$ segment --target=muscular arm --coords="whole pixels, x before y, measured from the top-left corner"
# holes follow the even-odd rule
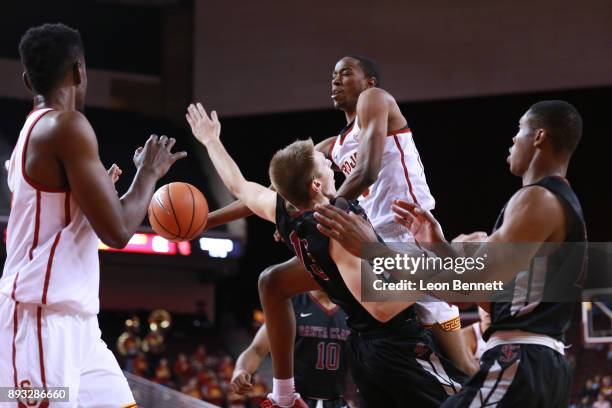
[[[211,160],[220,177],[230,192],[246,205],[252,211],[260,217],[271,222],[275,223],[276,193],[257,183],[247,181],[234,161],[228,153],[220,140],[221,125],[214,110],[210,117],[199,102],[197,105],[189,105],[186,117],[196,139],[206,147]]]
[[[175,142],[168,143],[169,147],[161,146],[156,135],[149,138],[143,150],[136,155],[146,155],[154,150],[157,152],[157,159],[149,154],[147,160],[139,165],[134,179],[126,194],[119,199],[112,182],[99,157],[97,140],[94,131],[85,117],[78,112],[63,112],[56,119],[56,127],[53,131],[56,136],[56,153],[63,165],[72,194],[100,239],[106,244],[112,247],[124,247],[144,218],[158,179],[165,174],[171,164],[179,158],[187,156],[184,152],[171,155],[169,150]],[[166,163],[160,162],[160,155],[171,159]]]
[[[357,152],[357,165],[339,189],[337,195],[351,200],[355,199],[366,190],[377,180],[380,169],[385,140],[388,129],[390,102],[391,96],[383,90],[376,88],[371,88],[361,93],[357,106],[357,114],[361,126],[359,146]]]
[[[362,301],[361,291],[362,283],[362,277],[374,277],[373,271],[366,271],[362,274],[362,263],[361,259],[351,254],[346,250],[336,241],[332,239],[329,245],[330,255],[337,266],[344,281],[351,293],[374,318],[382,322],[386,322],[413,304],[415,302],[399,301],[367,302]],[[369,263],[363,263],[363,267],[368,268]]]

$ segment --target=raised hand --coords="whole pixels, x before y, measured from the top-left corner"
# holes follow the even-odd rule
[[[210,118],[206,111],[200,103],[189,105],[187,115],[186,113],[186,118],[191,128],[193,134],[199,142],[206,146],[209,143],[218,140],[220,135],[221,127],[216,111],[212,110]]]
[[[395,215],[395,222],[407,228],[412,234],[417,242],[422,243],[430,243],[445,242],[444,234],[440,225],[430,212],[425,210],[414,204],[403,200],[394,200],[391,208]]]
[[[244,394],[251,390],[252,388],[251,378],[251,374],[243,370],[236,370],[233,375],[231,382],[231,386],[234,392],[238,394]]]
[[[171,152],[172,148],[177,141],[173,138],[169,138],[163,135],[159,137],[156,135],[151,135],[144,147],[137,148],[134,155],[134,163],[137,169],[142,169],[152,172],[158,179],[162,177],[167,173],[169,169],[176,161],[186,157],[187,153],[184,151],[173,153]]]

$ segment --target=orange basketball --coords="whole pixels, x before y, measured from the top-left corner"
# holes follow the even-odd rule
[[[190,240],[198,236],[205,226],[208,216],[208,206],[207,201],[202,193],[195,187],[187,183],[179,182],[173,182],[159,188],[154,194],[148,209],[148,215],[150,223],[156,233],[171,241],[177,242]]]

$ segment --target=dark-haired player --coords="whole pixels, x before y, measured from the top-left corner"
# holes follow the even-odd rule
[[[564,337],[570,323],[585,265],[586,227],[578,198],[565,178],[571,157],[581,137],[583,120],[572,105],[563,101],[543,101],[532,105],[520,119],[518,132],[514,137],[508,160],[511,173],[522,178],[523,187],[513,195],[501,211],[493,232],[473,256],[488,254],[487,267],[482,271],[472,271],[474,281],[487,281],[490,275],[511,278],[505,291],[508,298],[486,304],[491,317],[491,324],[484,334],[488,346],[482,356],[480,369],[459,393],[445,401],[443,407],[568,407],[571,388],[571,370],[564,356]],[[317,218],[324,226],[319,228],[348,249],[372,240],[371,228],[357,217],[342,213],[330,206],[323,206]],[[426,243],[437,243],[437,250],[449,251],[440,226],[430,213],[410,203],[399,202],[394,208],[398,222],[410,228],[418,241]],[[563,303],[549,301],[562,298],[568,300]]]
[[[18,47],[24,68],[23,81],[33,95],[34,110],[28,115],[10,160],[8,182],[12,195],[12,207],[8,224],[7,257],[0,283],[0,387],[28,389],[55,387],[68,387],[69,402],[61,405],[68,407],[134,407],[136,402],[112,353],[101,339],[97,321],[99,282],[98,237],[109,246],[123,248],[143,220],[156,183],[177,159],[184,157],[186,153],[170,153],[175,140],[152,135],[143,147],[136,150],[134,157],[137,173],[128,191],[120,200],[110,179],[118,177],[120,170],[114,165],[110,177],[100,161],[95,133],[82,113],[87,86],[83,44],[79,32],[62,24],[47,24],[27,30]],[[33,399],[18,402],[19,407],[29,406]],[[38,407],[48,407],[50,402],[44,401]]]
[[[310,408],[340,408],[348,406],[343,397],[347,381],[348,368],[346,358],[346,341],[349,331],[346,322],[346,315],[338,306],[332,303],[327,295],[321,289],[300,294],[292,299],[296,322],[296,335],[294,351],[296,389]],[[237,393],[248,392],[251,388],[251,377],[271,350],[265,324],[259,330],[251,343],[238,357],[232,379],[232,386]]]
[[[195,137],[206,147],[212,162],[228,189],[256,214],[266,220],[275,223],[284,241],[292,244],[295,254],[307,268],[290,268],[281,276],[285,284],[302,292],[322,288],[334,303],[341,307],[347,315],[347,323],[351,330],[348,342],[348,358],[352,376],[359,390],[363,407],[403,407],[413,404],[422,407],[434,407],[459,389],[463,374],[436,353],[429,334],[416,316],[412,302],[361,302],[361,260],[318,232],[313,215],[314,204],[326,203],[336,195],[334,176],[330,161],[320,152],[315,151],[312,140],[295,142],[275,154],[270,163],[270,178],[277,193],[259,184],[247,181],[220,141],[220,124],[214,111],[210,120],[202,105],[189,106],[187,117]],[[290,401],[289,405],[303,406],[303,402],[299,399]],[[363,210],[352,204],[354,210],[365,216]]]

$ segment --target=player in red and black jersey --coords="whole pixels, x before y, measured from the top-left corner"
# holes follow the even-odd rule
[[[340,408],[348,406],[343,397],[347,382],[348,368],[346,358],[346,340],[350,332],[346,323],[346,316],[342,309],[330,301],[325,292],[319,290],[300,294],[292,299],[296,322],[296,335],[294,351],[296,389],[309,407],[314,408],[319,404],[324,408]],[[232,388],[239,393],[247,392],[251,387],[251,376],[259,367],[262,361],[270,351],[270,346],[265,325],[260,328],[252,342],[238,358],[232,379]]]

